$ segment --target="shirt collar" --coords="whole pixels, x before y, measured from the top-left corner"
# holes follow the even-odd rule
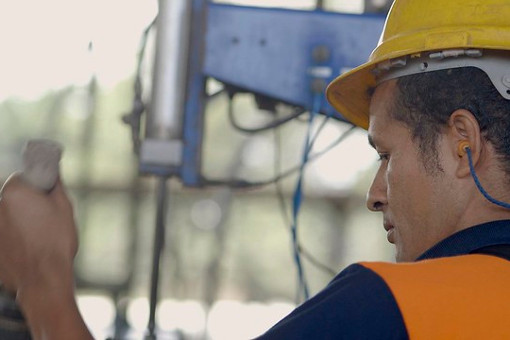
[[[510,220],[503,220],[499,221],[493,221],[468,228],[460,231],[446,238],[438,243],[418,257],[417,261],[436,258],[445,257],[468,254],[477,249],[489,246],[503,244],[510,244]]]

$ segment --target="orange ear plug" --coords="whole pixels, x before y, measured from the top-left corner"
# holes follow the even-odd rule
[[[469,142],[467,141],[463,141],[458,144],[458,153],[459,157],[463,157],[463,156],[466,152],[466,148],[470,147],[469,146]]]

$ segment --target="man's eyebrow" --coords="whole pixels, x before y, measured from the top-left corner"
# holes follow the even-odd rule
[[[372,148],[376,149],[376,147],[373,139],[371,135],[368,135],[368,140],[369,144],[373,147]]]

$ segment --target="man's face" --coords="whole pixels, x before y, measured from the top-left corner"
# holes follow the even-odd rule
[[[380,158],[380,165],[367,196],[367,205],[370,210],[382,212],[384,217],[384,227],[388,232],[388,241],[396,245],[396,261],[412,261],[435,244],[454,232],[453,216],[449,215],[448,207],[452,207],[454,199],[451,184],[453,179],[448,174],[452,173],[450,168],[442,160],[442,154],[446,152],[444,140],[440,135],[437,145],[441,170],[427,172],[422,161],[417,142],[413,141],[409,128],[402,123],[392,118],[390,114],[395,94],[397,90],[395,80],[384,83],[377,88],[372,98],[370,110],[369,141],[379,154]]]

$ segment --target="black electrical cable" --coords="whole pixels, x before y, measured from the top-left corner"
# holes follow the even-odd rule
[[[137,67],[135,82],[135,90],[138,90],[140,93],[142,89],[141,86],[141,78],[142,66],[146,48],[148,39],[148,36],[151,30],[156,22],[157,18],[157,15],[149,24],[144,30],[142,36],[140,40],[139,50],[138,54]]]
[[[316,258],[306,249],[304,247],[302,244],[298,244],[298,250],[303,256],[308,261],[317,268],[322,271],[329,275],[333,278],[339,273],[333,269],[320,261]]]
[[[135,154],[139,154],[140,145],[141,143],[140,139],[141,117],[145,109],[145,104],[143,101],[143,92],[141,76],[143,62],[149,34],[156,21],[157,15],[148,26],[144,30],[140,39],[138,55],[137,66],[135,74],[133,103],[131,111],[122,117],[123,122],[131,126],[132,138],[133,147]]]
[[[224,179],[219,180],[202,177],[201,184],[205,186],[226,186],[235,189],[248,189],[261,187],[275,183],[301,170],[302,165],[298,165],[283,172],[271,179],[263,181],[253,182],[241,179]],[[343,133],[339,138],[323,150],[315,154],[309,155],[309,162],[313,161],[326,153],[340,143],[355,129],[355,126],[351,126],[351,128]],[[320,133],[325,126],[327,122],[331,117],[327,116],[323,121],[312,138],[309,147],[311,151]],[[229,116],[233,111],[232,104],[235,93],[231,92],[228,92],[229,98],[229,107],[228,105]],[[274,129],[282,124],[275,124],[283,120],[277,120],[277,121],[267,125],[272,127]]]
[[[258,188],[272,184],[293,174],[300,171],[302,165],[300,164],[290,168],[271,179],[255,182],[239,179],[216,180],[212,179],[202,178],[202,184],[208,186],[226,186],[235,189],[243,189]],[[322,150],[311,155],[308,160],[307,165],[331,150],[343,141],[357,126],[352,126],[344,132],[333,142]],[[318,133],[316,133],[310,144],[312,147],[317,138]]]
[[[269,124],[254,128],[250,128],[244,127],[239,124],[235,118],[234,112],[233,105],[234,94],[229,93],[228,114],[229,120],[231,124],[235,129],[244,133],[251,134],[257,133],[269,130],[274,129],[302,115],[307,111],[303,108],[296,108],[293,113],[292,113],[287,116],[277,120],[275,120],[270,123]]]
[[[279,176],[281,172],[281,145],[280,130],[275,128],[274,133],[274,142],[275,146],[274,157],[274,172],[275,178]],[[288,215],[288,207],[285,201],[285,198],[283,194],[283,190],[281,180],[279,180],[274,182],[275,186],[276,193],[284,221],[285,225],[290,225],[290,219]]]

